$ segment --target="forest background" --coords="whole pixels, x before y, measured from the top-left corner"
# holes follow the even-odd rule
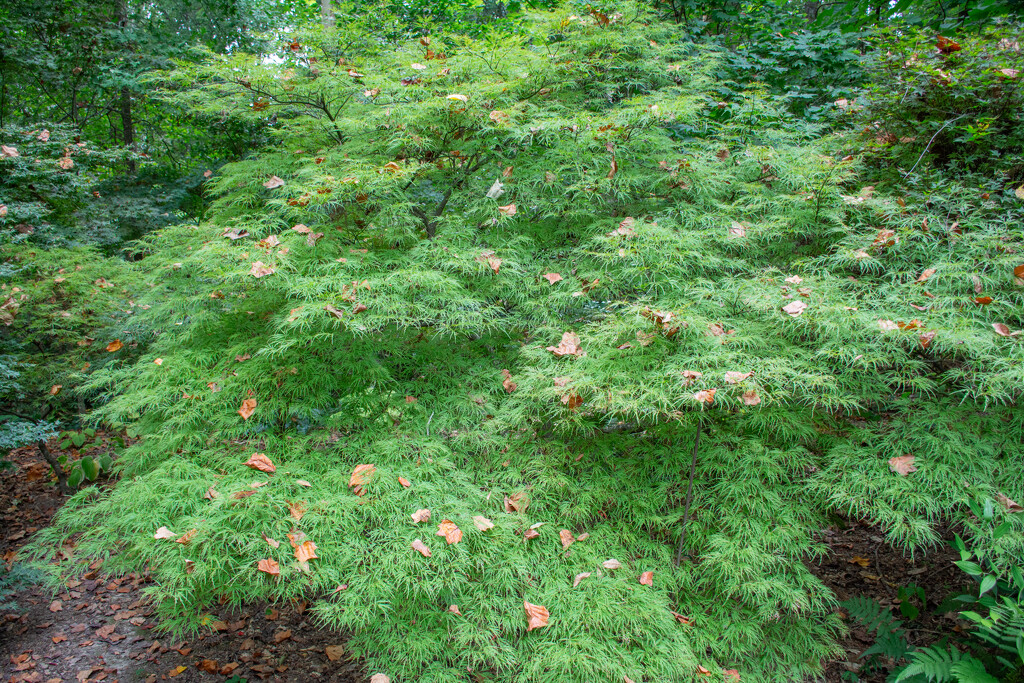
[[[907,680],[1010,680],[1023,666],[1024,414],[1017,405],[1024,387],[1024,59],[1019,1],[651,2],[367,3],[26,0],[0,8],[0,450],[36,444],[69,502],[28,553],[55,583],[101,556],[110,572],[150,569],[164,626],[182,633],[208,627],[210,605],[307,597],[320,620],[351,634],[349,648],[398,681],[675,681],[707,676],[786,681],[818,675],[843,630],[834,597],[806,566],[825,552],[820,533],[840,516],[870,521],[906,553],[926,553],[940,542],[940,527],[956,530],[961,569],[977,584],[964,609],[973,632],[902,657],[892,675]],[[122,436],[114,458],[53,455],[53,439],[80,446],[100,428]]]

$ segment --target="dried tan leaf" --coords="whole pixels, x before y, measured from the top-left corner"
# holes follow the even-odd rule
[[[642,573],[639,579],[640,584],[649,586],[653,587],[653,571],[647,571]]]
[[[273,189],[278,188],[284,185],[285,181],[276,175],[272,175],[263,185],[267,189]]]
[[[576,540],[574,536],[571,531],[567,529],[564,529],[559,532],[560,539],[564,550],[567,550]]]
[[[279,563],[272,559],[260,559],[257,566],[259,571],[275,576],[279,576],[280,573]]]
[[[245,463],[245,465],[253,469],[267,473],[273,473],[276,471],[276,467],[268,457],[262,453],[254,452]]]
[[[351,475],[349,485],[355,494],[359,496],[365,495],[365,490],[364,486],[369,479],[376,473],[376,467],[372,464],[359,464],[354,469]]]
[[[557,357],[570,356],[574,356],[578,357],[584,355],[580,346],[580,339],[574,332],[564,332],[558,346],[549,346],[545,349]]]
[[[506,513],[525,512],[529,504],[529,497],[523,492],[516,492],[510,496],[506,496],[504,500],[504,508]]]
[[[420,509],[410,515],[414,523],[427,522],[430,520],[431,513],[429,509]]]
[[[242,403],[237,413],[246,421],[254,412],[258,404],[256,400],[252,398],[249,398],[242,401]]]
[[[576,575],[574,579],[573,586],[575,588],[580,584],[582,580],[591,576],[591,572],[584,572]]]
[[[753,371],[745,373],[736,371],[729,371],[724,374],[724,381],[729,384],[735,384],[745,380],[754,375]]]
[[[609,559],[601,563],[603,567],[609,570],[615,570],[620,569],[622,565],[618,560],[614,559]]]
[[[439,525],[436,534],[438,536],[443,536],[449,545],[459,543],[462,538],[462,532],[455,523],[445,518]]]
[[[294,555],[297,561],[302,562],[306,562],[312,559],[318,559],[316,553],[317,545],[313,542],[307,540],[300,544],[294,551]]]
[[[549,625],[549,612],[545,607],[524,601],[524,607],[528,621],[528,625],[527,632],[539,628],[545,627]]]
[[[153,537],[154,539],[161,540],[168,540],[177,538],[178,534],[175,533],[169,529],[165,526],[161,526],[156,532]]]
[[[411,545],[412,549],[416,550],[421,553],[425,557],[431,557],[432,553],[430,549],[422,542],[422,540],[418,538],[413,541]]]
[[[559,273],[548,273],[541,276],[547,279],[550,284],[554,284],[564,279],[562,277]]]
[[[915,463],[915,455],[907,454],[902,456],[897,456],[889,459],[888,463],[891,470],[892,471],[902,476],[906,476],[911,473],[917,470]]]
[[[478,515],[472,518],[475,526],[481,531],[486,531],[494,527],[493,521],[492,523],[488,518]]]
[[[795,300],[782,307],[782,310],[789,315],[793,317],[800,316],[808,306],[807,304],[799,300]]]

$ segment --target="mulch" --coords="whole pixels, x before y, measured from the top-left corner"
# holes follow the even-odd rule
[[[104,577],[101,564],[95,563],[87,574],[69,583],[56,595],[35,586],[17,595],[20,611],[0,615],[0,662],[5,662],[9,683],[185,682],[258,680],[273,683],[298,680],[337,683],[366,683],[369,676],[362,663],[346,653],[344,635],[313,623],[302,603],[253,606],[245,611],[215,610],[211,632],[181,641],[158,631],[153,608],[142,592],[151,580],[144,573],[115,578]],[[937,613],[935,608],[950,596],[966,592],[969,584],[952,562],[960,558],[947,543],[913,556],[886,544],[878,528],[856,520],[841,520],[823,533],[831,554],[809,567],[841,600],[860,595],[870,596],[902,619],[913,645],[925,645],[963,626],[954,613]],[[64,500],[54,486],[49,469],[34,447],[25,447],[10,454],[16,468],[0,471],[0,558],[10,564],[35,532],[47,525]],[[861,655],[874,641],[873,636],[849,619],[849,631],[842,643],[847,655],[827,665],[824,679],[829,683],[848,681],[852,672],[864,683],[882,683],[894,664],[886,661],[869,672]],[[898,588],[913,583],[926,589],[926,602],[913,622],[900,617]],[[950,541],[953,534],[946,529],[943,541]],[[50,449],[58,453],[55,440]]]

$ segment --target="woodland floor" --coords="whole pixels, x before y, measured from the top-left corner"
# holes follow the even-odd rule
[[[16,595],[20,611],[0,615],[0,664],[3,678],[11,683],[130,683],[224,681],[232,677],[270,682],[317,681],[336,683],[365,683],[369,675],[360,661],[351,659],[344,650],[344,634],[320,628],[305,612],[305,604],[258,606],[242,612],[220,612],[213,632],[184,642],[157,632],[152,610],[142,593],[149,580],[144,574],[115,579],[105,578],[99,565],[54,596],[37,586]],[[843,600],[860,594],[872,597],[885,606],[898,606],[898,587],[913,583],[925,588],[928,604],[915,621],[906,623],[910,643],[922,646],[959,627],[952,613],[935,613],[935,607],[948,596],[962,592],[962,575],[951,562],[959,558],[947,545],[912,558],[885,544],[879,529],[853,520],[840,520],[824,533],[832,554],[810,568]],[[10,458],[16,468],[0,471],[0,558],[10,564],[36,531],[46,526],[63,501],[52,482],[48,468],[33,446],[15,451]],[[864,630],[853,624],[843,644],[848,656],[829,665],[824,679],[829,683],[843,681],[843,673],[861,670],[860,656],[874,641]],[[859,671],[861,682],[880,683],[885,680],[885,668],[877,672]]]

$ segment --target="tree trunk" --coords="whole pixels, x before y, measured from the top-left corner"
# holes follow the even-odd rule
[[[130,89],[126,86],[121,86],[119,108],[122,126],[122,143],[128,151],[134,151],[135,135]],[[117,0],[116,5],[118,26],[123,30],[127,27],[128,13],[127,0]],[[136,164],[134,160],[128,160],[127,166],[130,173],[136,173]],[[131,52],[130,46],[126,51]]]
[[[322,25],[324,29],[332,29],[335,25],[335,19],[333,9],[331,5],[331,0],[320,0],[320,4]]]
[[[37,447],[44,458],[51,467],[57,479],[59,491],[65,495],[69,495],[74,492],[68,484],[66,475],[61,465],[55,456],[50,452],[46,443],[43,439],[37,442]]]

